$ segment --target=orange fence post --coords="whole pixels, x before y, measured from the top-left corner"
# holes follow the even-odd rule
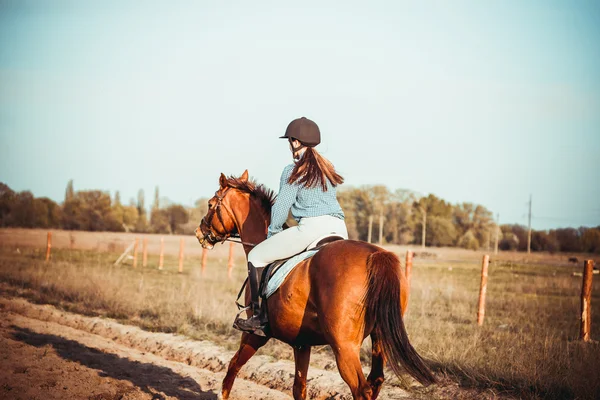
[[[182,237],[180,240],[179,259],[179,267],[178,272],[181,273],[183,272],[183,268],[184,250],[184,240]]]
[[[485,300],[487,288],[488,269],[489,261],[489,255],[484,255],[482,263],[481,281],[479,299],[477,319],[478,324],[480,327],[483,323],[485,312]]]
[[[206,275],[205,274],[206,265],[207,261],[207,256],[208,250],[205,248],[203,248],[202,251],[202,276]]]
[[[406,253],[406,257],[405,266],[406,270],[405,271],[405,276],[407,280],[409,286],[410,288],[410,283],[412,270],[413,258],[413,252],[409,250]]]
[[[234,243],[232,242],[230,242],[229,254],[228,263],[228,278],[231,279],[232,277],[232,269],[234,265]]]
[[[50,230],[47,234],[47,243],[46,256],[45,260],[47,263],[50,259],[51,254],[51,250],[52,244],[51,245],[52,237],[52,233]]]
[[[143,252],[142,263],[142,267],[147,267],[147,238],[144,238],[143,241]]]
[[[133,264],[133,268],[136,268],[137,266],[137,261],[138,249],[139,239],[137,238],[136,237],[134,247]]]
[[[163,269],[164,255],[164,237],[161,237],[160,242],[160,247],[159,264],[158,269],[161,270]]]
[[[584,265],[581,298],[581,314],[580,337],[584,342],[590,341],[591,319],[591,300],[592,284],[594,260],[585,260]]]

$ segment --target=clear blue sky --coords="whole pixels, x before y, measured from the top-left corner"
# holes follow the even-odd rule
[[[291,119],[304,115],[318,122],[324,139],[318,149],[335,164],[350,185],[379,184],[434,194],[448,201],[477,203],[500,215],[501,223],[526,223],[528,195],[533,195],[533,228],[542,229],[564,226],[600,226],[600,1],[547,1],[303,2],[197,1],[183,2],[0,1],[0,180],[12,187],[62,202],[67,181],[74,178],[75,189],[119,190],[125,202],[143,188],[150,203],[156,184],[164,196],[187,205],[216,191],[219,173],[241,174],[246,167],[257,180],[276,190],[281,169],[291,161],[286,142],[278,139]]]

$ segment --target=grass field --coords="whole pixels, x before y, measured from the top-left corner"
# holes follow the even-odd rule
[[[444,378],[443,382],[475,390],[473,398],[509,395],[521,398],[586,399],[600,398],[600,344],[578,342],[581,278],[572,276],[573,271],[581,271],[581,265],[568,266],[566,255],[537,254],[529,256],[511,252],[492,257],[489,274],[485,324],[477,327],[476,316],[482,253],[448,249],[426,249],[426,253],[417,254],[414,263],[409,307],[405,320],[411,341],[420,353],[431,361],[435,371]],[[200,246],[190,238],[186,238],[186,249],[195,252],[187,258],[183,274],[177,274],[176,250],[167,252],[164,271],[157,271],[157,257],[151,255],[148,267],[133,269],[130,265],[112,266],[122,248],[109,245],[112,239],[102,236],[107,248],[56,246],[53,250],[51,263],[45,263],[44,231],[30,231],[31,241],[15,240],[10,231],[4,230],[0,232],[0,292],[6,295],[18,295],[39,303],[47,303],[82,314],[108,316],[149,330],[179,333],[198,339],[206,339],[235,350],[240,334],[231,328],[235,307],[233,302],[245,274],[244,260],[239,248],[232,280],[227,279],[227,245],[210,253],[206,274],[202,276],[199,265]],[[592,310],[592,340],[600,340],[600,276],[596,275],[593,287]],[[312,365],[334,370],[335,363],[327,346],[313,350]],[[278,358],[292,358],[292,352],[287,345],[272,341],[260,352]],[[92,240],[94,234],[86,233],[74,240],[76,244]],[[443,387],[427,394],[432,397],[444,397]],[[370,362],[366,347],[363,352],[365,366]],[[134,235],[122,236],[123,243],[131,242]],[[402,255],[406,248],[389,247]],[[168,237],[169,242],[178,243],[177,237]],[[19,235],[27,237],[27,230],[19,230]]]

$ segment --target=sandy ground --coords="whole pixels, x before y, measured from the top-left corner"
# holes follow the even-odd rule
[[[216,399],[224,373],[215,373],[163,358],[118,344],[106,338],[51,322],[34,319],[3,311],[0,323],[0,347],[2,351],[0,358],[0,399],[87,399],[98,400],[121,399]],[[231,397],[237,399],[291,399],[285,394],[241,379],[236,381]]]
[[[109,319],[87,317],[62,311],[48,305],[34,305],[23,299],[0,297],[0,399],[216,399],[227,365],[233,354],[207,341],[194,341],[178,335],[147,332],[135,327],[121,324]],[[250,360],[239,373],[231,395],[231,399],[290,399],[294,373],[293,362],[276,360],[267,356],[257,355]],[[327,371],[310,368],[308,376],[308,397],[312,399],[351,399],[349,390],[337,372]],[[382,389],[380,399],[408,399],[413,397],[407,392],[389,385]]]

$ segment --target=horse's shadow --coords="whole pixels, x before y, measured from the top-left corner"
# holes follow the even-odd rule
[[[36,347],[51,345],[63,359],[73,361],[90,368],[99,370],[99,375],[116,379],[129,381],[145,392],[153,396],[153,399],[165,399],[158,392],[180,399],[200,399],[213,400],[218,398],[214,392],[203,391],[199,384],[192,378],[182,376],[167,368],[148,363],[143,363],[123,358],[113,354],[103,352],[93,348],[85,346],[75,341],[63,338],[59,336],[38,333],[25,328],[11,326],[14,331],[13,337],[17,340]]]

